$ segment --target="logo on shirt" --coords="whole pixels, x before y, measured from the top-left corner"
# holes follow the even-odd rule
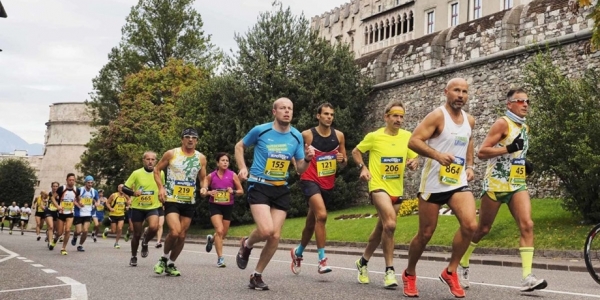
[[[270,145],[266,145],[267,150],[270,152],[287,152],[288,150],[288,145],[286,144],[274,144]]]
[[[463,136],[459,136],[455,137],[454,145],[457,146],[466,146],[468,142],[468,138]]]

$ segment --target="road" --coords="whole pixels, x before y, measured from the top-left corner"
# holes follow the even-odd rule
[[[46,249],[44,241],[37,241],[32,233],[8,235],[6,231],[0,234],[0,299],[108,299],[112,298],[135,299],[241,299],[396,299],[402,296],[402,290],[384,290],[383,285],[384,266],[382,257],[373,257],[369,264],[371,284],[363,286],[357,282],[354,261],[359,257],[330,253],[329,260],[334,272],[322,275],[316,272],[316,253],[306,253],[302,273],[298,275],[291,274],[289,251],[279,250],[263,274],[264,281],[270,286],[270,291],[257,291],[246,288],[249,277],[260,251],[257,247],[252,254],[247,270],[239,270],[235,263],[236,247],[225,247],[227,268],[216,268],[216,253],[206,253],[202,244],[186,244],[184,250],[176,264],[182,273],[182,277],[170,277],[154,274],[152,268],[163,251],[151,247],[149,258],[138,257],[138,267],[128,266],[130,256],[129,243],[121,242],[121,250],[112,248],[114,242],[111,238],[93,243],[90,238],[86,243],[86,252],[78,252],[69,244],[67,256],[61,256],[57,248],[53,252]],[[600,287],[585,272],[534,270],[536,275],[545,279],[550,283],[546,290],[523,294],[518,290],[521,268],[483,265],[471,265],[472,288],[467,291],[467,299],[561,299],[600,299]],[[446,286],[436,279],[446,263],[431,261],[421,261],[418,266],[418,286],[421,299],[453,299]],[[406,259],[396,259],[395,264],[399,275],[406,265]]]

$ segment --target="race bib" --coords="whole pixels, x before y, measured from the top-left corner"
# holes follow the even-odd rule
[[[317,156],[316,160],[317,172],[317,176],[319,177],[323,177],[335,175],[337,167],[337,163],[336,156],[334,155],[324,155],[320,156]]]
[[[509,179],[509,183],[513,185],[525,185],[526,183],[525,159],[521,158],[516,158],[511,160],[511,163]]]
[[[114,209],[114,212],[117,214],[124,214],[125,210],[125,204],[117,204]]]
[[[103,212],[104,210],[104,206],[102,205],[98,205],[96,208],[98,212]]]
[[[388,180],[399,179],[401,173],[403,161],[403,157],[382,157],[381,160],[380,172],[383,180]]]
[[[144,206],[148,206],[152,205],[153,199],[154,191],[143,191],[141,195],[139,196],[138,201],[139,205]]]
[[[17,216],[18,214],[18,213],[14,211],[10,211],[9,215],[12,216]]]
[[[225,202],[229,202],[230,200],[230,193],[226,190],[216,190],[216,193],[214,197],[214,202],[222,203]]]
[[[454,161],[448,166],[440,166],[439,179],[441,184],[452,185],[456,185],[460,184],[460,176],[462,172],[464,167],[465,161],[464,159],[459,157],[455,157]]]
[[[93,203],[93,199],[91,198],[83,198],[82,197],[81,202],[84,206],[91,206]]]
[[[74,205],[73,202],[67,202],[63,201],[62,203],[61,201],[61,207],[63,208],[63,212],[69,212],[73,209]]]
[[[195,189],[194,182],[186,181],[175,181],[173,192],[173,196],[178,200],[176,201],[187,202],[192,202],[193,197],[194,199],[194,195]]]
[[[264,171],[264,174],[276,178],[285,178],[287,174],[289,168],[291,157],[288,155],[281,153],[268,153],[268,157]]]
[[[26,213],[22,213],[21,216],[23,218],[27,218],[28,214]]]
[[[50,202],[48,208],[49,206],[49,210],[52,211],[56,211],[57,209],[55,205],[54,206],[53,202]]]

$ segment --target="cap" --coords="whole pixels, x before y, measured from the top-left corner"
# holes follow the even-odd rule
[[[194,136],[198,137],[198,133],[197,132],[194,128],[190,127],[188,127],[182,131],[182,135],[181,136],[183,137],[187,135],[192,136]]]
[[[91,175],[87,175],[84,180],[86,182],[92,181],[93,183],[94,179]]]

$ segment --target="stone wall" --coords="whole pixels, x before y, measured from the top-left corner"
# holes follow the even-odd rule
[[[536,0],[525,6],[521,6],[393,47],[357,60],[363,71],[373,77],[376,83],[368,109],[367,132],[383,125],[382,109],[392,99],[403,99],[406,106],[405,128],[410,131],[431,111],[445,102],[443,90],[448,80],[455,77],[465,78],[470,85],[470,96],[465,110],[476,118],[476,126],[473,133],[477,150],[492,124],[505,110],[505,94],[510,88],[520,86],[524,80],[523,68],[539,50],[549,47],[556,63],[561,66],[564,72],[577,77],[587,69],[596,68],[600,63],[600,52],[591,52],[589,44],[591,23],[586,17],[590,12],[574,6],[568,0]],[[540,178],[532,177],[529,186],[533,197],[559,196],[557,179],[552,178]],[[406,196],[415,198],[421,173],[408,171],[405,183]],[[480,192],[482,176],[485,168],[485,162],[476,159],[476,181],[470,184],[477,196]]]

